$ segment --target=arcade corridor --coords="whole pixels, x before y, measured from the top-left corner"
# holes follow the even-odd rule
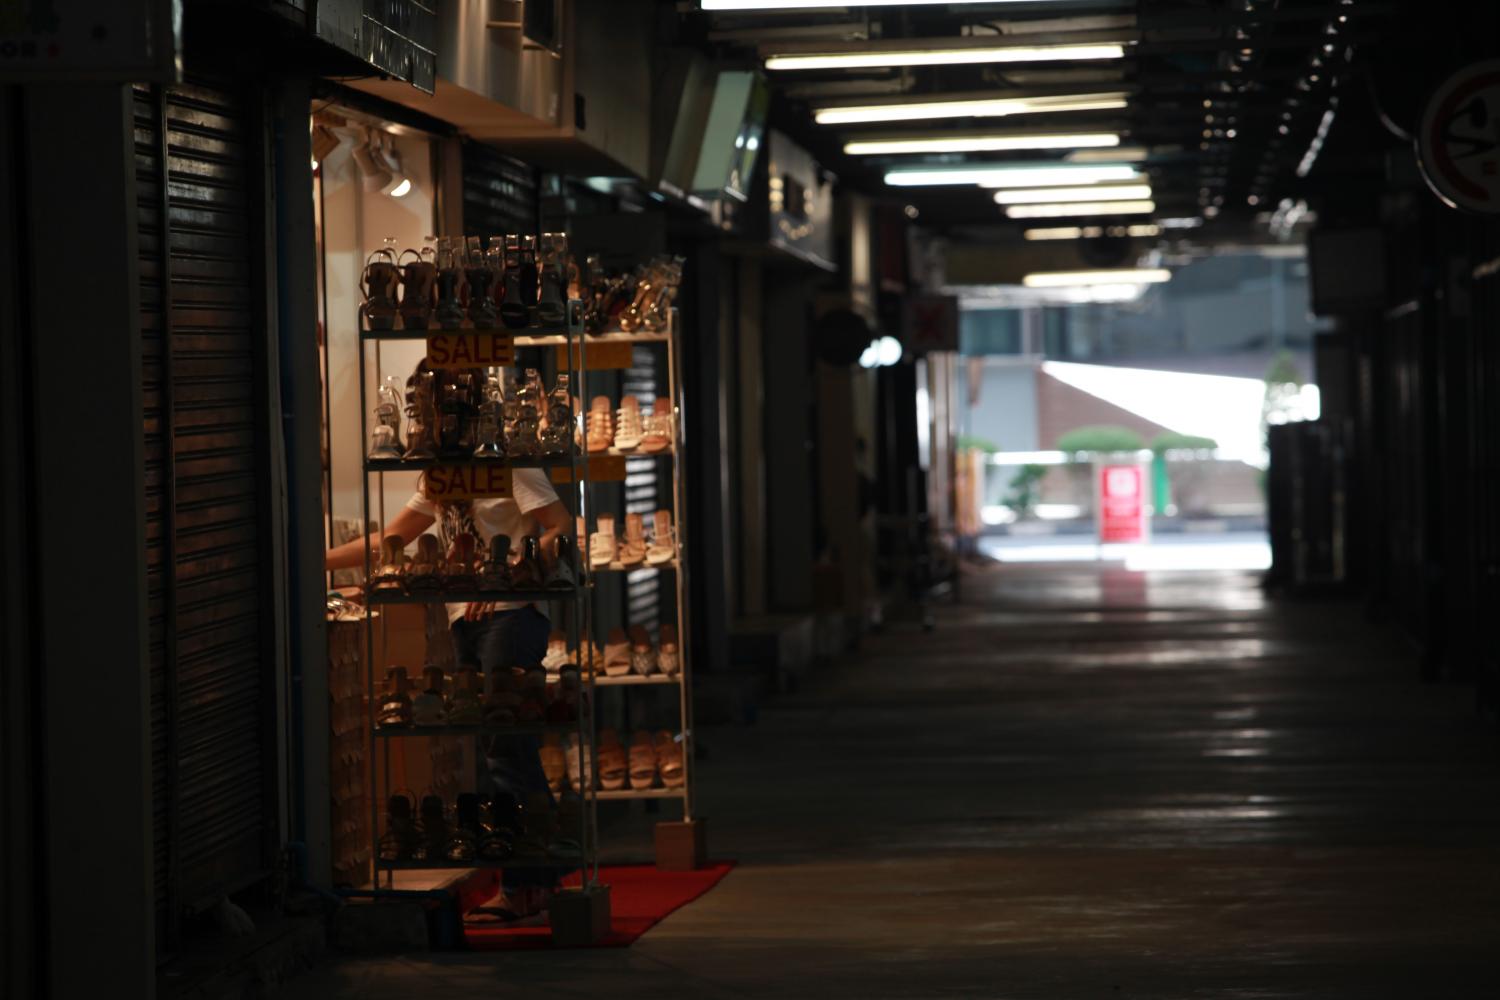
[[[755,726],[707,730],[704,776],[717,853],[741,863],[725,882],[628,949],[549,954],[416,956],[332,963],[294,983],[294,997],[447,995],[786,996],[1075,998],[1274,997],[1470,997],[1497,972],[1500,813],[1492,739],[1463,688],[1423,686],[1397,638],[1341,605],[1268,603],[1251,574],[1139,574],[1077,566],[1004,568],[969,578],[965,606],[944,611],[934,635],[894,627],[847,662],[814,673],[797,695],[776,701]]]

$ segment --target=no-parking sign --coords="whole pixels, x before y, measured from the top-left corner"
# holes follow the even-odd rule
[[[1474,64],[1452,75],[1430,98],[1417,139],[1417,152],[1422,171],[1430,187],[1448,206],[1481,213],[1500,213],[1500,60]]]

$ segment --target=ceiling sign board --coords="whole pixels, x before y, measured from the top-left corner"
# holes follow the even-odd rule
[[[1450,207],[1486,214],[1500,213],[1500,60],[1472,65],[1452,75],[1434,94],[1428,104],[1417,139],[1419,161],[1428,185]]]
[[[78,80],[107,82],[174,81],[180,76],[181,4],[176,0],[5,0],[0,3],[0,81]]]

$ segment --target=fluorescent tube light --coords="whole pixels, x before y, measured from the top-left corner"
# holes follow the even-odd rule
[[[941,101],[909,102],[890,102],[881,104],[826,107],[814,110],[815,122],[826,125],[859,124],[901,121],[926,121],[935,119],[1004,117],[1011,115],[1083,111],[1119,110],[1127,107],[1127,94],[1118,92],[1025,98],[970,98]]]
[[[1149,200],[1152,196],[1152,190],[1149,184],[1125,184],[1110,186],[1093,185],[1080,187],[998,190],[994,197],[996,204],[1011,205],[1103,201]]]
[[[895,186],[929,186],[974,184],[998,188],[1024,188],[1091,184],[1115,181],[1140,181],[1143,175],[1134,167],[1124,164],[1079,165],[1055,163],[1023,165],[1016,164],[892,169],[885,174],[885,183]]]
[[[1061,203],[1010,206],[1004,211],[1007,217],[1013,219],[1031,219],[1115,215],[1149,214],[1155,211],[1156,205],[1151,201],[1125,201],[1119,202]]]
[[[1034,288],[1069,287],[1091,285],[1148,284],[1168,282],[1172,276],[1168,269],[1109,269],[1107,270],[1055,272],[1041,272],[1026,275],[1023,279],[1023,286]]]
[[[772,54],[764,60],[767,71],[791,71],[909,67],[914,66],[990,64],[1000,63],[1118,59],[1125,57],[1125,45],[1115,42],[1030,46],[967,46],[963,47],[909,46],[904,48]]]
[[[822,10],[851,7],[930,6],[953,6],[982,3],[1015,2],[1020,0],[701,0],[700,6],[703,11],[716,12],[788,11],[793,10]]]
[[[1136,224],[1127,226],[1117,225],[1113,226],[1059,227],[1029,229],[1024,231],[1023,236],[1027,241],[1044,241],[1090,239],[1108,236],[1113,238],[1134,237],[1154,237],[1160,235],[1162,229],[1156,224]]]
[[[1115,133],[1080,133],[1076,134],[988,135],[962,135],[895,138],[876,140],[853,140],[846,143],[844,153],[851,155],[888,155],[914,153],[959,153],[1054,149],[1100,148],[1118,146],[1121,137]]]

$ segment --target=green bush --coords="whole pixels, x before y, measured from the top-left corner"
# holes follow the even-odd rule
[[[956,441],[957,450],[975,450],[991,454],[1001,451],[1001,446],[989,439],[973,435],[957,435]]]
[[[1048,470],[1046,466],[1032,464],[1022,465],[1011,481],[1009,493],[1002,502],[1014,512],[1018,519],[1026,519],[1032,516],[1040,496],[1040,482]]]
[[[1211,451],[1217,449],[1218,445],[1216,440],[1209,437],[1166,431],[1154,437],[1150,444],[1150,450],[1158,456],[1168,451],[1188,450],[1193,451]]]
[[[1056,445],[1057,450],[1072,454],[1087,452],[1105,453],[1138,451],[1146,447],[1143,438],[1136,432],[1128,428],[1110,425],[1080,427],[1069,431],[1060,436]]]

